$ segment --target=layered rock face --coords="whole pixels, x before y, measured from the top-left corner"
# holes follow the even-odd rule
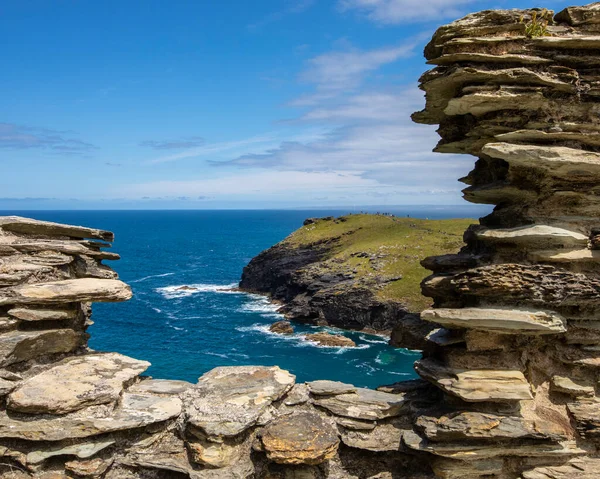
[[[203,375],[195,385],[184,381],[158,380],[142,376],[150,363],[114,353],[100,353],[88,349],[86,328],[90,323],[91,301],[122,301],[131,298],[131,291],[102,260],[119,258],[117,254],[105,252],[114,236],[109,232],[13,217],[0,217],[0,478],[76,479],[81,478],[127,479],[223,479],[248,478],[293,479],[394,478],[394,471],[404,470],[403,477],[424,478],[434,477],[425,459],[399,452],[404,432],[410,432],[415,416],[411,399],[432,386],[419,384],[401,390],[375,391],[329,381],[296,384],[294,375],[277,367],[251,366],[217,368]]]
[[[600,185],[600,2],[584,7],[568,8],[554,17],[547,11],[487,11],[472,15],[439,29],[425,51],[429,63],[438,66],[421,77],[421,87],[426,93],[426,108],[412,117],[416,122],[440,125],[437,152],[467,153],[478,157],[474,170],[462,181],[466,183],[465,198],[471,202],[497,205],[493,213],[465,233],[466,246],[459,254],[429,259],[423,263],[435,273],[423,282],[423,293],[435,300],[434,308],[423,313],[421,318],[443,326],[429,336],[431,345],[416,366],[417,372],[443,392],[444,398],[437,411],[426,412],[416,421],[414,437],[404,436],[407,447],[432,454],[435,473],[442,478],[493,477],[535,479],[582,478],[600,477],[599,443],[600,291]]]

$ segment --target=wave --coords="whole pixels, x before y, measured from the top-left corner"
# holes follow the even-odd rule
[[[360,335],[359,337],[361,341],[362,341],[373,344],[388,344],[390,340],[386,339],[377,339],[379,340],[371,339],[368,338],[364,335]],[[374,337],[378,337],[376,336],[371,336]]]
[[[175,299],[188,297],[196,294],[205,293],[236,294],[245,294],[241,292],[232,289],[237,287],[237,283],[227,284],[229,285],[207,284],[199,283],[201,284],[192,284],[176,285],[157,288],[154,290],[161,294],[166,299]]]
[[[129,281],[129,283],[137,283],[145,281],[149,279],[163,277],[171,276],[175,274],[176,273],[163,273],[165,274],[151,275],[135,280]]]

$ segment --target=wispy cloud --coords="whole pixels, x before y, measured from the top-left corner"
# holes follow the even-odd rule
[[[307,61],[306,67],[299,77],[300,81],[314,85],[315,92],[293,100],[290,105],[299,107],[316,105],[337,95],[348,92],[359,87],[366,79],[368,75],[378,70],[384,66],[414,55],[415,47],[419,44],[420,38],[412,38],[400,44],[371,50],[361,50],[346,44],[344,48],[322,54]]]
[[[252,32],[259,30],[267,25],[281,20],[288,16],[303,13],[315,4],[317,0],[285,0],[285,7],[281,10],[275,11],[268,14],[256,22],[247,25],[247,29]]]
[[[73,155],[88,153],[98,147],[73,137],[75,132],[69,131],[61,131],[44,128],[8,123],[0,123],[0,148],[15,149],[47,149],[56,154]]]
[[[370,20],[376,23],[386,25],[399,24],[413,22],[423,22],[445,18],[453,17],[457,17],[464,13],[464,6],[476,3],[481,0],[370,0],[338,0],[338,6],[343,11],[354,10],[365,15]]]
[[[166,140],[148,140],[140,142],[139,146],[151,148],[157,150],[164,150],[179,149],[192,148],[202,146],[205,142],[203,138],[198,136],[192,136],[178,139]]]

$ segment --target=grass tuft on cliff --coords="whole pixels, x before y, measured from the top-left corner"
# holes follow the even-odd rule
[[[323,263],[330,271],[352,271],[357,284],[381,277],[388,279],[377,290],[376,294],[380,299],[402,302],[409,311],[421,311],[431,304],[430,298],[421,297],[420,282],[431,273],[420,265],[420,261],[428,256],[457,253],[463,245],[463,232],[476,221],[472,219],[429,220],[368,214],[354,214],[335,219],[331,218],[317,219],[297,230],[279,244],[283,246],[294,247],[307,247],[313,244],[331,243]]]

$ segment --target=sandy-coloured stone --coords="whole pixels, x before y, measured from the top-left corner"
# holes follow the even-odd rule
[[[401,447],[401,441],[404,430],[400,425],[393,422],[375,425],[370,430],[354,428],[349,428],[338,422],[342,426],[341,431],[341,440],[346,446],[359,449],[376,452],[395,451],[399,451]]]
[[[577,397],[589,396],[593,396],[595,392],[594,387],[582,381],[573,378],[561,376],[552,376],[551,386],[553,391]]]
[[[517,443],[483,443],[479,441],[471,442],[458,442],[454,443],[432,442],[428,441],[412,431],[406,431],[403,435],[403,443],[411,449],[427,452],[438,456],[455,459],[472,461],[507,456],[553,458],[570,458],[575,456],[588,454],[587,450],[578,446],[576,441],[572,440],[557,442],[533,442],[521,444]]]
[[[222,367],[216,368],[203,375],[199,380],[198,384],[182,393],[186,417],[190,425],[203,431],[207,436],[224,437],[236,436],[256,423],[259,418],[268,408],[272,402],[279,399],[293,387],[295,380],[295,376],[277,367],[242,366],[238,367]]]
[[[0,305],[7,304],[32,304],[82,302],[113,302],[126,301],[132,297],[131,288],[126,284],[118,280],[87,278],[76,279],[27,285],[12,288],[7,296],[0,296]]]
[[[401,413],[405,404],[404,394],[392,394],[364,388],[357,388],[355,393],[327,396],[322,396],[314,398],[314,404],[327,410],[335,415],[366,420],[377,420],[397,416]]]
[[[215,442],[200,438],[197,438],[186,442],[187,447],[191,455],[193,461],[198,464],[215,468],[223,468],[231,465],[238,460],[244,452],[243,442],[226,441]]]
[[[27,462],[30,464],[37,464],[42,462],[51,457],[60,456],[75,456],[81,459],[86,459],[93,456],[102,450],[114,444],[116,442],[112,439],[105,439],[97,441],[80,443],[68,446],[56,447],[49,449],[36,450],[27,454]]]
[[[20,439],[31,441],[61,441],[67,439],[85,438],[111,432],[139,428],[175,418],[181,414],[182,408],[181,400],[176,397],[162,397],[124,393],[119,405],[116,409],[105,406],[92,406],[76,412],[58,416],[38,415],[33,422],[30,415],[22,415],[8,414],[4,411],[0,412],[0,437]]]
[[[485,115],[491,112],[516,109],[523,110],[535,110],[539,109],[540,105],[545,103],[545,98],[541,92],[525,93],[517,93],[501,90],[494,92],[486,92],[474,93],[451,99],[443,112],[448,116],[466,115],[470,114],[476,117]]]
[[[520,417],[502,416],[493,414],[474,412],[458,412],[437,418],[421,415],[416,422],[417,429],[422,430],[425,437],[431,441],[442,442],[462,441],[466,440],[489,441],[527,439],[562,440],[567,439],[565,431],[558,426],[544,419],[534,420],[527,420]]]
[[[325,396],[343,394],[354,393],[357,389],[355,386],[336,381],[324,380],[318,380],[316,381],[308,382],[307,385],[309,390],[311,394],[319,396]]]
[[[587,457],[585,458],[577,458],[570,460],[567,464],[558,466],[543,466],[527,471],[522,474],[522,479],[597,479],[600,475],[600,459],[596,458]]]
[[[428,380],[448,393],[459,397],[468,402],[483,402],[487,401],[494,402],[515,401],[532,399],[531,387],[521,371],[486,369],[471,370],[455,369],[444,366],[432,359],[423,359],[415,363],[415,369],[420,376]]]
[[[38,220],[16,216],[5,216],[0,218],[0,228],[9,231],[19,233],[39,235],[58,236],[66,236],[78,238],[93,238],[111,242],[115,239],[113,233],[97,229],[78,226],[74,226]]]
[[[116,353],[93,354],[64,359],[53,367],[25,381],[14,391],[8,397],[7,406],[9,410],[28,413],[63,414],[81,409],[87,406],[113,402],[117,400],[122,391],[125,384],[143,372],[150,366],[149,362],[136,360]]]
[[[176,380],[148,379],[135,384],[128,389],[128,392],[146,394],[144,393],[159,395],[177,395],[182,393],[194,385],[191,382]]]
[[[316,413],[306,412],[302,412],[278,418],[266,426],[261,433],[261,439],[264,450],[269,460],[281,464],[300,465],[298,464],[318,465],[333,457],[337,451],[339,444],[339,440],[337,432],[333,426]]]
[[[65,464],[65,470],[80,476],[93,478],[102,476],[112,464],[113,460],[111,459],[107,460],[100,458],[94,458],[96,459],[67,461]]]
[[[557,313],[547,311],[501,308],[473,308],[451,309],[439,308],[437,309],[430,309],[422,312],[421,316],[423,320],[440,324],[445,326],[489,331],[507,334],[530,334],[534,335],[545,334],[558,334],[566,331],[566,320]]]
[[[59,321],[73,319],[77,316],[77,311],[73,310],[47,309],[17,308],[13,308],[8,311],[9,315],[20,320],[27,321]]]
[[[294,333],[294,329],[290,321],[277,321],[270,326],[269,329],[271,332],[279,334],[290,335]]]
[[[561,228],[544,225],[535,225],[508,229],[487,229],[483,228],[475,233],[477,239],[483,241],[495,243],[506,243],[523,246],[533,246],[541,248],[549,244],[565,246],[587,246],[588,237],[580,233]]]
[[[0,335],[0,366],[6,366],[33,359],[42,356],[52,354],[72,352],[82,344],[83,340],[82,334],[70,329],[54,329],[52,330],[26,331],[13,331],[6,333]]]
[[[428,61],[427,64],[440,65],[450,65],[461,62],[478,63],[490,63],[532,65],[540,65],[552,63],[551,59],[541,57],[532,55],[516,54],[508,54],[498,55],[476,52],[460,52],[458,53],[449,53]]]
[[[600,153],[577,149],[558,146],[539,146],[504,143],[488,143],[482,148],[482,153],[491,157],[505,160],[511,165],[533,168],[539,168],[546,171],[549,176],[568,181],[577,182],[585,178],[590,179],[597,178],[600,174]]]

